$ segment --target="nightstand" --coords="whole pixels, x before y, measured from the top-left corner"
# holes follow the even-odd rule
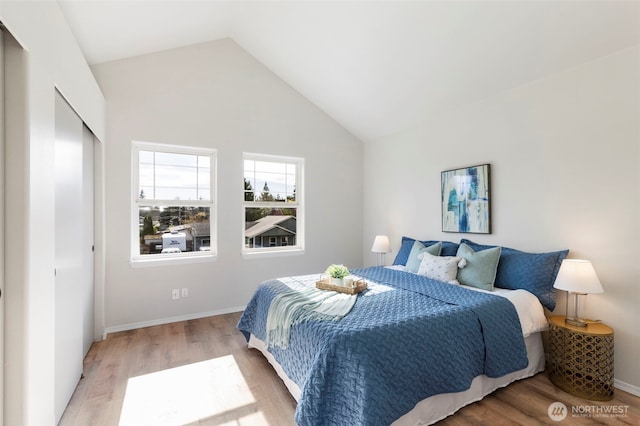
[[[564,316],[551,316],[549,320],[549,358],[547,362],[547,368],[550,380],[557,387],[573,395],[595,401],[604,401],[613,399],[614,347],[614,334],[613,329],[599,322],[588,322],[587,327],[578,327],[566,324]]]

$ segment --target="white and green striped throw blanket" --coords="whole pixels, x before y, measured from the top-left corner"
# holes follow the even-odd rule
[[[319,275],[303,276],[282,278],[278,280],[287,285],[290,289],[274,297],[268,311],[266,326],[266,347],[278,347],[284,349],[288,348],[290,330],[293,325],[306,320],[330,320],[335,321],[339,320],[349,313],[356,301],[357,295],[352,295],[331,291],[316,289],[315,284]]]

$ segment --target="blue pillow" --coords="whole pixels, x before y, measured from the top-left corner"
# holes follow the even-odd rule
[[[448,241],[442,241],[442,245],[441,249],[440,256],[456,256],[456,255],[459,245],[460,244]],[[429,241],[427,242],[422,242],[425,243],[431,243],[434,241]]]
[[[485,290],[493,291],[494,283],[500,258],[501,248],[499,247],[476,251],[465,243],[461,243],[457,252],[457,256],[466,259],[467,262],[465,267],[458,270],[457,276],[457,280],[463,285],[471,286]]]
[[[408,272],[417,273],[420,267],[422,259],[422,254],[426,252],[434,256],[439,256],[441,249],[441,242],[428,246],[426,246],[419,241],[415,241],[409,254],[405,267],[405,271]]]
[[[401,247],[392,265],[406,265],[409,255],[415,241],[415,239],[404,236],[403,235]],[[442,245],[440,255],[443,256],[455,256],[458,248],[458,244],[450,241],[441,241]],[[426,247],[433,245],[440,241],[426,240],[425,241],[419,241]]]
[[[555,310],[556,296],[553,285],[563,259],[567,256],[569,250],[543,253],[529,253],[506,247],[502,247],[497,273],[494,285],[501,288],[512,289],[524,289],[537,296],[541,303],[551,311]],[[476,251],[496,247],[489,245],[481,245],[465,239],[460,240]]]

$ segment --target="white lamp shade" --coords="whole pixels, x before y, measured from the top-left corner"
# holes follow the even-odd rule
[[[562,263],[554,284],[555,288],[575,293],[602,293],[603,289],[591,262],[587,260],[573,259],[564,259]]]
[[[391,253],[390,242],[388,236],[384,235],[377,235],[374,240],[373,247],[372,245],[371,251],[377,253]]]

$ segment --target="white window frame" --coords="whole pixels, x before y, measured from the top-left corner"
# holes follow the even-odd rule
[[[217,214],[216,205],[217,189],[216,185],[217,163],[217,153],[216,149],[156,143],[132,141],[132,160],[131,219],[130,242],[131,264],[134,267],[173,264],[191,263],[215,260],[217,253]],[[179,154],[206,156],[210,157],[210,200],[174,200],[152,199],[140,199],[139,170],[139,151],[149,151]],[[210,245],[210,251],[196,251],[177,253],[151,254],[140,254],[139,224],[139,211],[141,207],[166,206],[209,207]]]
[[[243,185],[242,199],[243,203],[242,214],[242,249],[243,257],[247,258],[251,258],[255,256],[264,257],[284,255],[303,254],[305,246],[305,225],[304,202],[304,158],[244,152],[242,157],[243,177],[244,179],[244,164],[245,160],[261,161],[269,162],[295,164],[296,168],[296,177],[295,181],[296,195],[294,203],[290,201],[282,202],[246,201],[244,195],[244,187]],[[296,245],[291,245],[270,247],[250,248],[246,247],[245,240],[245,218],[247,208],[273,207],[278,208],[283,206],[296,209]]]

